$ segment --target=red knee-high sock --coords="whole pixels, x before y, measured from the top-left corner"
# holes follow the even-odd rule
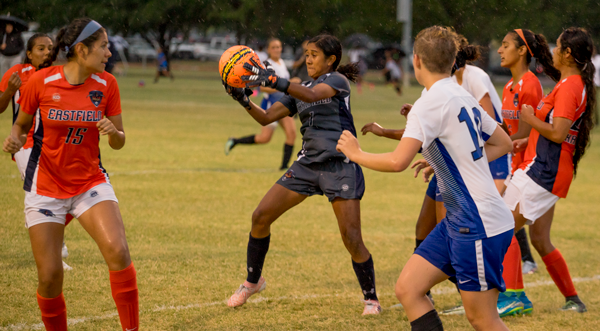
[[[139,324],[139,315],[138,292],[136,272],[132,262],[127,268],[119,271],[110,271],[110,279],[112,296],[116,304],[121,324],[123,331],[127,330],[128,331],[138,330]]]
[[[565,260],[559,250],[555,248],[555,250],[543,257],[542,258],[551,277],[559,289],[563,296],[568,297],[577,295],[577,291],[576,291],[573,283]]]
[[[520,247],[517,240],[513,235],[511,243],[505,255],[503,263],[503,278],[505,282],[507,290],[520,290],[524,289],[523,282],[521,260],[521,254]]]
[[[36,292],[38,304],[41,311],[42,319],[45,326],[46,330],[51,331],[67,331],[67,318],[66,305],[64,297],[62,292],[58,297],[52,298],[46,298],[42,297]]]

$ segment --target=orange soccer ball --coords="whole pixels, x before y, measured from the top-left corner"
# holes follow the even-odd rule
[[[241,79],[242,76],[247,75],[251,75],[254,74],[243,67],[244,63],[248,63],[252,64],[249,59],[253,58],[260,66],[264,68],[257,54],[249,47],[241,45],[237,45],[229,48],[222,55],[219,61],[219,70],[222,81],[229,85],[229,86],[241,88],[246,86],[246,82]]]

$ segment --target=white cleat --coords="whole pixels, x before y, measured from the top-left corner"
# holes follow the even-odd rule
[[[362,315],[375,315],[379,314],[382,310],[380,303],[376,300],[361,300],[364,304],[365,306]]]
[[[62,248],[61,252],[62,258],[67,258],[69,254],[68,251],[66,244],[63,241]]]
[[[536,272],[537,272],[538,268],[537,264],[534,262],[529,261],[525,261],[522,265],[522,273],[525,275],[532,274]]]
[[[62,262],[63,266],[63,270],[65,271],[69,271],[74,269],[63,261]]]

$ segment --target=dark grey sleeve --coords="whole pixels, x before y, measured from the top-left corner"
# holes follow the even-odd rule
[[[297,110],[296,103],[296,99],[289,95],[284,95],[283,97],[278,100],[278,102],[282,103],[284,107],[286,107],[290,112],[290,117],[295,115],[298,111]]]
[[[346,77],[345,78],[342,74],[335,72],[330,75],[326,77],[323,83],[328,85],[337,91],[339,94],[343,96],[347,96],[350,92],[350,88],[349,83]]]

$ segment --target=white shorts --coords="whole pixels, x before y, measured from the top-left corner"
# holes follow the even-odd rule
[[[118,202],[112,186],[107,183],[102,183],[83,193],[67,199],[60,199],[43,196],[28,192],[25,192],[25,224],[27,228],[43,223],[59,223],[64,225],[66,222],[66,215],[69,213],[78,218],[85,212],[96,204],[103,201],[113,201]]]
[[[277,129],[277,128],[279,121],[275,121],[273,122],[272,122],[266,125],[266,127],[268,127],[273,130]]]
[[[519,205],[519,213],[525,217],[528,225],[532,224],[549,210],[560,198],[548,191],[535,182],[521,169],[517,169],[508,182],[507,178],[507,186],[503,198],[507,206],[513,211],[515,210],[517,205]]]
[[[25,176],[25,174],[32,149],[31,148],[25,149],[21,148],[21,150],[14,154],[14,158],[17,164],[18,169],[21,175],[21,179],[24,180]]]

